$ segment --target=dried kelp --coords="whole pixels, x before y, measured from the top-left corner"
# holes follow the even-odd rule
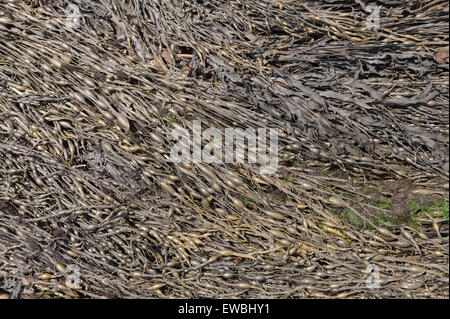
[[[448,48],[448,1],[378,1],[381,23],[376,31],[367,27],[368,7],[361,1],[233,1],[134,0],[124,1],[10,1],[0,3],[0,289],[13,298],[118,298],[236,298],[448,298],[448,183],[449,169]],[[169,158],[172,141],[169,133],[175,128],[192,129],[192,120],[201,120],[204,127],[275,128],[279,130],[279,170],[271,176],[260,175],[258,164],[174,164]],[[379,278],[370,272],[379,269]],[[78,9],[79,17],[68,9]]]

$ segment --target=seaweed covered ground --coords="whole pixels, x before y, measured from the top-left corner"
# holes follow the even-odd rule
[[[449,2],[437,0],[360,1],[180,0],[62,0],[0,1],[0,298],[449,298],[449,138],[448,59]],[[260,163],[174,163],[169,156],[176,141],[170,138],[174,129],[193,131],[193,121],[201,121],[203,128],[277,129],[278,135],[278,169],[272,174],[260,174]]]

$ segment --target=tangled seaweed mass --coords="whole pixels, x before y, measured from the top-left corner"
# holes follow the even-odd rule
[[[236,0],[120,0],[0,1],[0,296],[12,298],[388,298],[449,298],[448,230],[449,158],[448,1],[376,1],[379,11],[378,28],[367,28],[370,15],[364,1]],[[279,130],[279,168],[274,175],[260,175],[257,164],[241,163],[228,164],[174,163],[169,158],[173,128],[191,129],[191,121],[200,119],[206,128],[274,128]]]

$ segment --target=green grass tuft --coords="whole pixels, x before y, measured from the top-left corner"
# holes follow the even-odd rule
[[[347,209],[344,213],[343,218],[349,223],[353,225],[359,230],[361,230],[363,227],[364,223],[361,219],[361,218],[356,215],[352,212],[348,210]]]
[[[172,122],[176,123],[177,121],[176,117],[172,114],[168,113],[170,114],[167,114],[167,118]]]
[[[413,211],[413,214],[417,214],[418,212],[422,212],[429,216],[433,217],[434,213],[438,211],[442,214],[443,218],[447,220],[449,219],[449,203],[441,199],[439,199],[433,202],[418,203],[418,202],[412,199],[411,198],[408,202]]]
[[[254,205],[254,204],[251,200],[247,198],[243,198],[242,201],[247,208],[252,209]]]

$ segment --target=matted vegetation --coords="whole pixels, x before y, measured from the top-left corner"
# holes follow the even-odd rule
[[[377,32],[367,27],[363,1],[169,0],[55,1],[0,1],[0,294],[13,298],[137,298],[448,298],[448,249],[449,105],[448,97],[448,1],[377,1],[381,17]],[[275,128],[279,130],[279,170],[271,176],[261,176],[257,164],[175,164],[170,161],[171,131],[178,127],[192,129],[192,120],[201,120],[204,127]],[[381,281],[378,290],[364,284],[371,264],[379,267]],[[81,14],[78,25],[71,25],[64,14],[70,3],[77,5]],[[74,266],[78,267],[81,281],[75,286],[66,281]]]

